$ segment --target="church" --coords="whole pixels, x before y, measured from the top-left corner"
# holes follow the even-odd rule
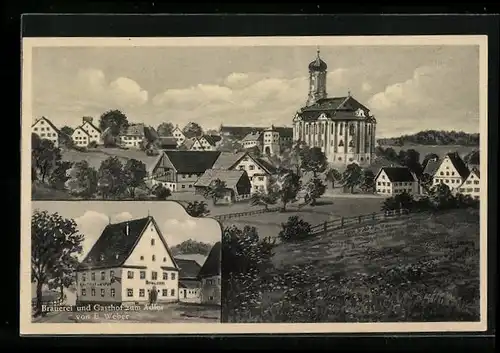
[[[374,157],[375,153],[376,120],[374,116],[370,114],[370,110],[351,96],[350,92],[345,97],[334,97],[328,98],[326,89],[327,83],[327,64],[322,60],[318,49],[316,59],[309,64],[309,92],[306,104],[296,114],[293,120],[293,140],[305,142],[309,147],[320,147],[327,157],[329,163],[336,165],[346,165],[352,163],[356,163],[360,165],[369,165]]]

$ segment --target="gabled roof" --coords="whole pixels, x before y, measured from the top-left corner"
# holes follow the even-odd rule
[[[108,268],[119,267],[123,266],[126,261],[132,253],[149,223],[153,221],[162,242],[175,265],[178,268],[169,248],[158,227],[153,217],[148,217],[107,225],[100,236],[87,255],[78,267],[78,270]],[[128,235],[127,232],[127,225],[128,227]]]
[[[195,261],[196,260],[175,258],[176,263],[180,269],[179,276],[179,280],[186,279],[192,279],[197,278],[199,272],[201,268],[201,266]]]
[[[380,169],[375,178],[375,181],[379,176],[381,174],[383,170],[387,176],[388,177],[390,182],[414,182],[416,181],[414,176],[411,172],[409,168],[405,167],[384,167]]]
[[[480,179],[480,173],[479,169],[475,168],[472,168],[471,172],[470,170],[470,174],[472,174],[476,175],[476,177]]]
[[[42,117],[38,119],[32,124],[32,127],[36,125],[39,121],[43,120],[53,129],[58,133],[60,132],[60,131],[50,120],[45,117]]]
[[[77,126],[79,127],[75,128],[72,135],[77,131],[81,131],[86,135],[88,136],[86,137],[91,137],[91,136],[85,129],[84,130],[82,126]]]
[[[196,138],[189,138],[191,139],[187,139],[183,142],[184,148],[185,146],[187,150],[188,148],[188,150],[192,148],[192,147],[195,143],[196,142]]]
[[[81,126],[83,127],[83,125],[88,124],[91,126],[100,133],[101,133],[101,130],[93,124],[94,123],[88,120],[84,120]]]
[[[276,174],[278,171],[278,169],[269,161],[262,157],[257,157],[259,158],[250,157],[252,158],[266,171],[270,174]]]
[[[170,161],[178,173],[184,173],[193,174],[204,173],[208,169],[212,168],[212,167],[219,156],[221,152],[219,151],[177,151],[171,150],[169,151],[165,151],[164,153]]]
[[[220,141],[221,139],[221,137],[216,135],[203,135],[202,138],[203,138],[212,146],[216,146],[216,143]]]
[[[180,288],[193,289],[200,288],[200,283],[196,280],[185,280],[179,279],[179,286]]]
[[[213,181],[219,179],[226,184],[226,188],[230,189],[234,189],[240,180],[246,173],[244,170],[236,170],[214,169],[207,169],[203,175],[199,177],[194,186],[202,187],[206,187],[210,185]]]
[[[198,275],[200,279],[202,278],[221,275],[221,242],[217,242],[212,248],[209,254]]]
[[[450,160],[454,167],[457,171],[461,177],[465,179],[469,174],[469,170],[462,159],[457,152],[453,152],[451,153],[447,153],[446,155]]]
[[[138,123],[140,124],[136,124],[130,125],[128,126],[125,132],[122,133],[122,135],[133,136],[145,136],[145,130],[144,132],[145,126],[143,123]]]
[[[212,169],[229,169],[232,167],[237,163],[246,155],[247,155],[247,152],[239,152],[235,153],[227,152],[221,152],[217,159],[212,167]]]
[[[436,160],[428,160],[423,171],[424,174],[427,174],[431,176],[434,176],[435,173],[438,169],[441,163],[440,161]]]
[[[162,136],[158,137],[158,142],[162,145],[177,145],[177,141],[175,137],[167,136]]]
[[[262,132],[260,131],[253,131],[249,133],[242,139],[242,142],[249,141],[258,141],[261,136],[262,136]]]

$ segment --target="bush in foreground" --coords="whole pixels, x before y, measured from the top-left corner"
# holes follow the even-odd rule
[[[304,239],[310,236],[311,229],[311,225],[307,222],[303,220],[298,218],[298,216],[291,216],[286,223],[282,223],[282,229],[279,234],[279,239],[284,242]]]

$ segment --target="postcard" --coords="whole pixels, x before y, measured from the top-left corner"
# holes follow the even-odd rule
[[[167,334],[436,332],[486,331],[487,307],[487,36],[329,36],[321,37],[93,38],[23,38],[22,62],[22,192],[20,298],[20,330],[23,335],[102,334]]]

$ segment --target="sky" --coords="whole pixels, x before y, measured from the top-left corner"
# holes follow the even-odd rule
[[[37,47],[33,48],[32,67],[33,99],[32,103],[33,119],[46,115],[56,126],[79,126],[82,116],[92,116],[96,119],[108,109],[121,109],[132,122],[142,122],[155,127],[165,121],[181,127],[193,120],[206,129],[218,128],[220,124],[261,126],[276,125],[291,125],[294,114],[306,101],[308,90],[308,65],[316,56],[316,46],[284,47],[280,46],[198,47]],[[322,59],[328,64],[327,91],[329,97],[351,95],[370,109],[377,119],[377,137],[392,137],[428,129],[479,131],[479,46],[396,46],[324,46],[320,48]]]
[[[221,228],[218,222],[210,218],[194,218],[188,215],[184,208],[178,203],[173,201],[151,202],[118,202],[110,201],[106,202],[84,201],[73,202],[33,201],[32,210],[43,210],[53,213],[57,212],[64,218],[74,219],[80,233],[84,235],[83,252],[78,258],[82,259],[86,255],[109,222],[116,223],[131,219],[142,218],[148,216],[148,210],[150,215],[154,217],[168,245],[172,247],[188,239],[214,244],[222,238]]]

